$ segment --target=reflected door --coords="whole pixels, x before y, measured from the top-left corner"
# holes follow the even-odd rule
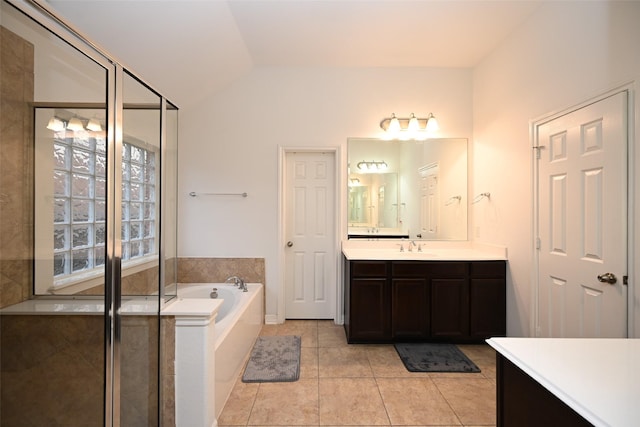
[[[421,227],[419,237],[426,239],[437,239],[439,228],[439,187],[438,168],[436,164],[433,166],[425,167],[420,169],[420,198],[421,202],[420,215],[420,223]]]

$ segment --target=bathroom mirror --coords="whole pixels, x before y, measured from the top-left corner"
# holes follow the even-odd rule
[[[467,140],[463,138],[441,138],[418,141],[373,139],[367,138],[349,138],[348,143],[348,238],[405,238],[429,240],[467,240]]]

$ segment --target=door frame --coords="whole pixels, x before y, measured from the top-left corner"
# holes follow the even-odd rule
[[[634,81],[616,87],[606,92],[598,94],[579,103],[544,115],[530,121],[530,138],[529,145],[531,150],[532,198],[531,249],[532,252],[530,322],[529,336],[536,337],[540,336],[539,313],[539,254],[537,239],[539,235],[539,219],[538,215],[539,203],[539,179],[536,158],[538,150],[536,146],[538,135],[538,127],[557,118],[595,103],[616,94],[623,92],[627,92],[627,237],[627,273],[628,277],[627,294],[627,338],[635,337],[635,331],[640,328],[634,328],[635,320],[635,288],[634,284],[640,271],[636,271],[634,264],[636,250],[640,254],[640,243],[634,244],[638,239],[637,233],[640,229],[636,224],[640,224],[640,206],[636,208],[635,203],[640,201],[640,183],[636,174],[636,164],[640,164],[640,150],[634,149],[638,139],[634,131],[636,122],[640,125],[640,117],[636,117],[636,110],[640,115],[640,105],[635,95],[639,79]]]
[[[278,253],[278,283],[277,313],[275,319],[271,316],[265,316],[265,323],[285,323],[285,294],[286,290],[285,281],[285,250],[287,238],[285,234],[286,206],[286,159],[288,154],[297,152],[310,153],[329,153],[333,155],[335,164],[334,201],[335,210],[334,217],[334,243],[336,270],[336,282],[334,312],[333,316],[335,324],[341,324],[343,320],[342,308],[343,304],[343,296],[341,290],[342,278],[341,247],[341,238],[343,226],[343,218],[346,222],[344,211],[346,205],[343,201],[341,189],[346,188],[346,176],[342,162],[343,154],[343,148],[334,146],[326,147],[313,146],[307,147],[291,147],[278,145],[278,237],[277,241]]]

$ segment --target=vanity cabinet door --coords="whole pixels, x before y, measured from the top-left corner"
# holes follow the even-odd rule
[[[350,321],[348,339],[349,342],[374,342],[389,341],[391,337],[390,306],[390,294],[387,280],[379,278],[353,278],[351,284]]]
[[[429,297],[427,281],[423,278],[394,278],[392,281],[392,333],[394,341],[405,340],[415,340],[427,338],[429,334]]]
[[[348,342],[380,342],[391,341],[391,319],[390,315],[391,307],[391,294],[388,276],[389,262],[385,261],[364,260],[362,261],[346,261],[345,276],[345,328]]]
[[[469,304],[468,283],[467,278],[436,279],[432,279],[431,284],[431,337],[438,339],[445,339],[454,341],[458,339],[464,339],[468,337],[469,333]]]
[[[502,261],[471,262],[470,299],[470,338],[475,339],[485,339],[491,337],[506,335],[506,262]]]

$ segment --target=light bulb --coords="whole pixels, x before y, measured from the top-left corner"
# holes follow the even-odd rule
[[[61,131],[65,128],[64,123],[63,121],[54,116],[49,121],[46,127],[50,130],[57,132]]]
[[[410,119],[409,121],[407,130],[412,133],[419,131],[419,124],[418,120],[415,116],[414,113],[411,113]]]
[[[395,115],[393,113],[387,129],[387,132],[395,134],[401,130],[400,122],[399,121]]]
[[[102,127],[100,123],[97,119],[93,118],[91,119],[90,119],[86,127],[86,129],[91,131],[98,132],[103,131]]]
[[[79,119],[75,117],[74,117],[69,120],[69,121],[67,125],[67,129],[74,131],[78,131],[83,129],[84,127]]]
[[[433,132],[439,130],[439,125],[436,119],[432,113],[430,113],[428,117],[427,122],[425,129],[428,132]]]

